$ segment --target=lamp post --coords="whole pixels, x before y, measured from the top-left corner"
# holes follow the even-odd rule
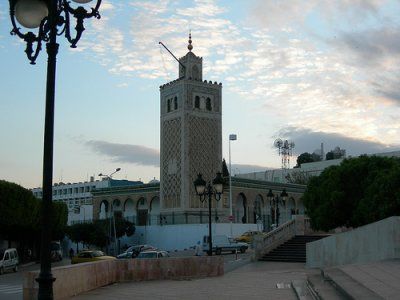
[[[275,226],[276,228],[279,224],[278,225],[277,215],[277,211],[279,203],[280,203],[285,206],[285,211],[286,209],[286,202],[288,195],[285,189],[283,189],[280,195],[280,198],[278,195],[274,195],[271,189],[269,189],[269,191],[267,194],[267,199],[269,200],[271,208],[273,205],[274,209],[274,218]]]
[[[229,217],[230,221],[230,233],[232,238],[233,236],[233,231],[232,227],[233,217],[232,196],[232,192],[231,176],[231,141],[237,140],[237,135],[235,134],[230,134],[229,137],[229,197],[230,215]]]
[[[31,64],[34,64],[41,50],[42,43],[45,42],[48,56],[47,69],[46,98],[44,137],[43,168],[43,183],[42,181],[43,192],[41,218],[42,233],[41,238],[41,249],[40,260],[41,266],[39,276],[36,280],[39,284],[38,299],[53,299],[53,283],[55,279],[52,275],[51,270],[50,243],[51,239],[52,193],[53,159],[54,117],[55,84],[56,72],[56,58],[59,46],[57,42],[57,36],[64,34],[67,39],[70,43],[72,48],[75,48],[84,30],[83,21],[88,18],[95,17],[99,19],[100,15],[98,11],[102,0],[97,0],[96,6],[89,13],[82,5],[76,8],[70,7],[70,1],[66,0],[9,0],[11,22],[13,27],[11,34],[16,35],[26,42],[26,54]],[[70,24],[71,16],[76,19],[76,33],[75,38],[71,36]],[[37,33],[30,31],[26,33],[21,32],[19,25],[21,25],[29,30],[33,29],[37,29]],[[79,4],[85,4],[92,0],[72,0]]]
[[[281,200],[285,208],[286,222],[288,221],[287,207],[288,205],[287,206],[288,202],[287,204],[288,195],[286,191],[286,189],[283,189],[280,195],[281,196]]]
[[[209,246],[208,255],[212,257],[212,241],[211,218],[211,202],[213,194],[215,199],[215,201],[219,201],[223,192],[223,180],[221,172],[217,172],[217,177],[213,180],[212,186],[209,181],[207,185],[206,182],[202,177],[202,174],[198,174],[197,178],[194,182],[195,189],[197,194],[200,198],[200,201],[203,202],[208,199],[209,223],[209,238],[208,236],[209,242]]]

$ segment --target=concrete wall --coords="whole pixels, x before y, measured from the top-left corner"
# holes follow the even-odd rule
[[[387,259],[400,258],[400,217],[395,216],[370,224],[358,228],[354,230],[333,235],[324,239],[307,244],[307,267],[318,267],[318,268],[355,263],[377,261]]]
[[[183,279],[198,278],[212,276],[222,276],[224,272],[223,256],[202,257],[165,258],[161,259],[144,259],[110,260],[98,262],[79,264],[53,268],[52,273],[56,279],[53,286],[54,299],[66,299],[84,292],[117,282],[171,279]],[[37,299],[38,288],[38,284],[35,280],[38,276],[39,271],[24,272],[23,291],[23,300]]]
[[[151,226],[137,226],[135,234],[132,238],[133,239],[140,235],[139,243],[152,245],[164,250],[170,251],[187,249],[196,245],[197,241],[202,241],[204,235],[208,235],[208,224],[183,224],[181,225],[165,225],[161,226],[157,225]],[[240,235],[246,231],[250,230],[254,231],[258,229],[261,230],[260,225],[254,224],[240,224],[232,223],[232,236],[235,237]],[[231,223],[212,223],[212,235],[226,235],[231,236]],[[129,244],[129,240],[124,240],[124,243]]]

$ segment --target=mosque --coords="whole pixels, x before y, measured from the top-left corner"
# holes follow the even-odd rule
[[[222,172],[222,83],[208,81],[203,78],[203,58],[195,55],[190,34],[189,36],[188,53],[179,59],[179,75],[177,79],[160,86],[160,182],[131,186],[111,187],[93,191],[93,219],[106,218],[112,213],[117,213],[134,222],[138,226],[156,226],[194,224],[204,224],[208,222],[208,203],[201,201],[194,188],[194,182],[200,172],[208,183],[213,181],[217,172]],[[291,219],[293,214],[304,214],[304,209],[300,198],[306,187],[301,185],[235,177],[231,178],[231,189],[227,180],[220,201],[212,200],[212,223],[225,224],[247,224],[260,230],[270,230],[272,224],[277,223],[281,224],[287,220]],[[270,201],[273,194],[273,200],[279,200],[283,191],[287,193],[286,201]]]

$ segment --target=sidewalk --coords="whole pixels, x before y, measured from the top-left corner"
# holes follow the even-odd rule
[[[73,297],[74,300],[101,299],[199,299],[227,299],[231,300],[236,299],[297,299],[295,294],[290,286],[291,280],[305,280],[307,274],[311,274],[318,273],[318,270],[305,269],[305,264],[301,263],[257,262],[253,262],[233,270],[220,277],[211,277],[202,279],[173,281],[172,280],[160,281],[132,282],[115,284],[98,289]]]

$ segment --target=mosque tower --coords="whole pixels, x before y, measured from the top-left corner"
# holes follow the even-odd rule
[[[176,217],[185,215],[186,219],[176,223],[198,223],[198,215],[208,207],[207,202],[201,203],[195,191],[193,183],[199,173],[203,174],[203,179],[211,182],[222,169],[222,83],[203,80],[202,57],[198,57],[192,52],[193,47],[190,33],[187,54],[179,59],[179,78],[175,80],[160,86],[160,111],[161,115],[160,128],[160,197],[161,213],[173,213]],[[215,200],[212,207],[216,205]]]

